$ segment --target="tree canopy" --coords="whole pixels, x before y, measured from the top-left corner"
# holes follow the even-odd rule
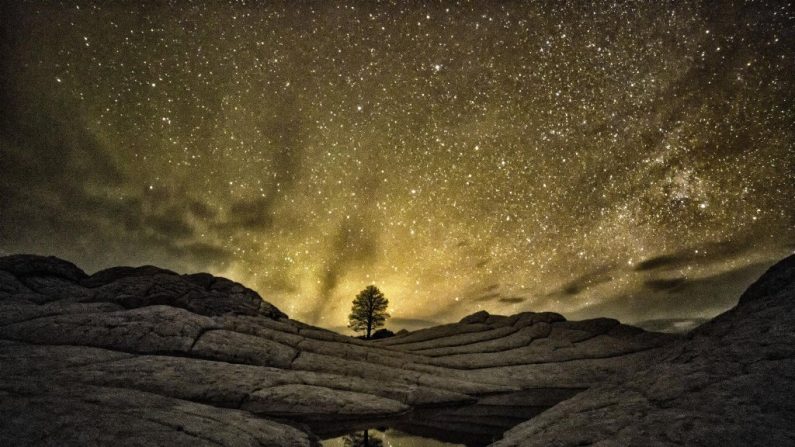
[[[369,340],[373,329],[383,326],[385,321],[389,316],[386,310],[388,306],[388,301],[380,290],[375,285],[369,285],[357,295],[353,302],[351,314],[349,316],[349,327],[355,331],[365,331],[365,338]]]

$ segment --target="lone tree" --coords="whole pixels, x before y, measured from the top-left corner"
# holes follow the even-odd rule
[[[357,295],[353,302],[352,311],[349,317],[349,327],[355,331],[365,331],[365,338],[370,339],[372,330],[383,325],[385,321],[389,316],[386,312],[388,301],[380,290],[373,285],[369,285]]]

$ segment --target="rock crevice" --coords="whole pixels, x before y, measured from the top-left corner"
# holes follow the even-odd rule
[[[527,312],[507,317],[480,312],[453,323],[367,343],[294,321],[251,290],[229,280],[206,274],[182,275],[152,266],[111,268],[89,275],[69,262],[50,257],[17,255],[0,258],[0,430],[0,445],[103,444],[126,437],[147,444],[192,445],[317,445],[316,436],[279,420],[376,418],[479,401],[479,406],[436,412],[422,424],[460,431],[516,419],[507,405],[522,405],[526,421],[509,431],[498,445],[530,445],[647,444],[737,445],[750,440],[781,446],[795,439],[786,422],[795,418],[795,406],[785,397],[793,395],[795,351],[794,257],[781,262],[747,290],[737,307],[683,337],[648,332],[608,319],[568,321],[558,314]],[[483,408],[507,413],[487,418],[478,416]],[[724,414],[731,423],[715,421],[714,414]],[[520,391],[522,398],[494,394]]]

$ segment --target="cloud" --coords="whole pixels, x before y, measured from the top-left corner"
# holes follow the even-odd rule
[[[351,216],[342,221],[333,240],[329,252],[329,256],[322,266],[320,276],[319,301],[310,311],[307,316],[307,321],[311,323],[316,322],[323,313],[336,306],[332,296],[341,278],[351,271],[375,261],[378,253],[378,236],[371,226],[365,225],[363,217]]]
[[[684,258],[680,256],[668,255],[661,255],[646,260],[639,263],[635,268],[636,271],[641,271],[652,270],[663,267],[676,265],[679,263],[684,261]]]
[[[604,297],[600,303],[596,303],[576,312],[566,313],[567,318],[573,319],[590,318],[594,316],[608,316],[627,322],[650,320],[673,315],[688,315],[694,318],[711,317],[734,306],[742,292],[775,261],[756,262],[695,278],[651,279],[642,281],[639,287],[619,292],[613,296]]]
[[[223,219],[215,227],[224,230],[261,230],[273,228],[277,205],[281,198],[287,195],[298,179],[302,168],[303,150],[301,139],[303,130],[301,116],[296,98],[292,95],[287,95],[278,103],[264,109],[253,123],[265,146],[262,151],[270,155],[271,169],[263,179],[269,189],[261,197],[245,198],[233,202]]]
[[[604,265],[587,272],[564,284],[559,288],[551,292],[548,296],[572,296],[577,295],[589,288],[612,281],[614,277],[615,265]]]
[[[393,317],[387,320],[387,326],[396,332],[399,330],[404,329],[409,331],[413,331],[441,324],[438,321],[423,319]]]
[[[331,248],[331,259],[326,264],[321,280],[321,296],[327,299],[336,287],[341,277],[350,269],[359,265],[371,262],[375,259],[377,251],[377,235],[359,218],[351,218],[344,220],[337,233]]]
[[[473,292],[466,292],[464,299],[465,301],[480,302],[486,302],[495,300],[501,296],[499,289],[499,284],[491,284]]]
[[[635,267],[635,271],[648,271],[660,269],[672,269],[690,265],[695,262],[702,264],[719,261],[739,254],[747,250],[752,247],[751,240],[729,240],[707,243],[685,248],[674,252],[649,258],[639,263]]]
[[[496,292],[489,292],[479,296],[470,299],[473,301],[476,302],[484,302],[493,301],[499,298],[501,295],[500,293],[495,291]]]
[[[273,223],[272,209],[274,200],[271,198],[264,198],[258,197],[241,199],[233,202],[223,219],[215,224],[215,227],[222,230],[250,230],[267,229],[271,227]]]
[[[656,291],[670,291],[679,288],[687,283],[687,279],[683,277],[677,277],[679,278],[667,279],[649,279],[644,282],[644,286],[651,290]]]
[[[225,248],[211,244],[202,242],[192,242],[184,245],[170,247],[170,252],[179,258],[188,259],[199,265],[210,266],[216,268],[224,268],[233,257],[233,252]]]
[[[58,255],[78,261],[82,267],[91,270],[118,264],[122,258],[125,262],[157,263],[173,269],[206,269],[211,266],[226,264],[233,256],[228,250],[211,242],[196,240],[194,223],[198,220],[216,219],[216,212],[203,202],[190,198],[189,194],[164,187],[143,188],[131,180],[131,174],[117,162],[114,154],[120,148],[110,147],[94,132],[81,111],[85,106],[67,94],[59,95],[58,90],[37,88],[40,83],[27,78],[28,72],[15,63],[11,55],[18,54],[24,43],[14,31],[4,27],[0,36],[0,48],[5,56],[0,62],[0,159],[3,165],[0,177],[0,242],[3,251],[24,251]],[[3,16],[12,18],[15,10],[4,5]]]
[[[211,219],[217,216],[217,212],[212,208],[202,202],[193,200],[188,204],[188,208],[192,215],[198,218],[203,219]]]
[[[88,129],[79,114],[66,112],[75,107],[58,98],[48,98],[45,102],[34,93],[23,90],[2,71],[1,84],[10,88],[0,92],[0,156],[4,164],[0,182],[0,246],[6,251],[24,250],[82,260],[81,266],[90,270],[118,264],[120,252],[128,262],[159,263],[178,270],[194,268],[203,269],[228,262],[232,254],[223,248],[195,240],[193,220],[214,218],[214,211],[201,202],[189,199],[187,194],[163,188],[133,189],[125,185],[129,176],[116,162],[102,142]],[[36,111],[19,104],[20,97],[38,105]]]
[[[0,245],[6,246],[26,241],[32,241],[43,248],[54,245],[46,242],[55,239],[68,240],[92,233],[91,218],[96,213],[109,214],[110,210],[102,208],[105,203],[93,195],[92,191],[118,187],[125,177],[94,135],[87,130],[80,119],[66,112],[69,107],[56,97],[46,101],[35,111],[18,104],[15,98],[16,84],[3,77],[0,92],[0,157],[4,166],[0,178],[0,229]],[[45,101],[37,97],[34,101]],[[122,209],[121,216],[127,216]]]
[[[187,238],[193,235],[193,229],[191,225],[184,220],[183,216],[178,214],[173,211],[162,214],[144,215],[143,225],[148,226],[164,238],[173,240],[178,239]]]
[[[527,300],[527,297],[515,296],[505,296],[499,291],[500,285],[495,283],[484,287],[474,292],[466,294],[464,298],[464,303],[468,302],[483,303],[489,302],[505,304],[515,304],[523,302]]]

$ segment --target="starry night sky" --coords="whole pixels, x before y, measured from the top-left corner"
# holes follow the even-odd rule
[[[391,329],[449,322],[481,309],[503,314],[551,309],[572,318],[611,316],[630,322],[667,318],[708,318],[732,306],[740,292],[768,266],[795,249],[795,149],[793,91],[795,8],[783,2],[530,2],[522,3],[316,2],[171,2],[5,2],[0,13],[0,254],[27,252],[63,256],[89,271],[115,265],[155,264],[181,272],[207,271],[245,283],[294,318],[329,328],[344,327],[354,293],[373,282],[390,298]]]

